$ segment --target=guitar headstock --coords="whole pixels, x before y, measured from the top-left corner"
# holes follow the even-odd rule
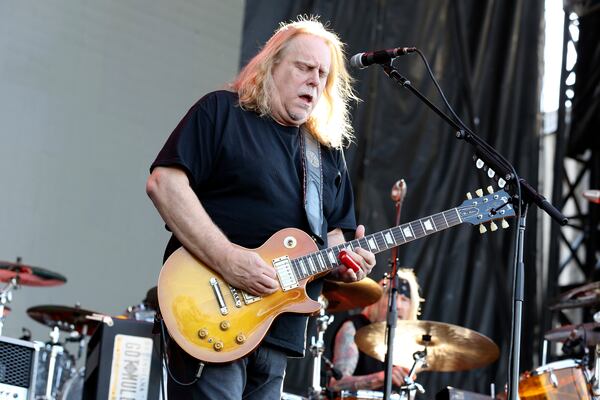
[[[506,191],[502,190],[494,192],[492,186],[487,187],[488,194],[484,195],[483,190],[479,188],[476,192],[477,197],[473,197],[470,193],[467,193],[467,199],[457,208],[460,216],[463,222],[468,222],[474,225],[479,225],[480,233],[484,234],[487,230],[484,223],[490,222],[490,230],[494,231],[498,229],[498,225],[493,221],[500,220],[502,228],[506,228],[509,226],[505,219],[516,216],[512,203],[511,197]]]

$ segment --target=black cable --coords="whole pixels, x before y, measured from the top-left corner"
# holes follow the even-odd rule
[[[169,366],[168,361],[167,354],[165,350],[166,346],[166,334],[164,324],[164,320],[160,317],[161,335],[161,356],[164,361],[166,369],[170,378],[177,384],[181,386],[190,386],[195,384],[199,380],[199,376],[196,376],[192,381],[188,382],[182,382],[175,378]],[[202,362],[200,366],[203,366]],[[161,375],[162,378],[162,372]]]
[[[444,103],[454,118],[456,123],[460,125],[467,133],[469,133],[476,143],[484,148],[489,151],[491,150],[495,151],[489,144],[479,138],[462,120],[456,113],[450,105],[439,84],[436,79],[426,58],[420,50],[416,49],[417,54],[419,54],[427,70],[428,74],[433,82]],[[497,154],[504,165],[505,168],[511,170],[515,175],[515,179],[518,183],[518,178],[511,163],[507,160],[506,160],[502,154],[499,153]]]

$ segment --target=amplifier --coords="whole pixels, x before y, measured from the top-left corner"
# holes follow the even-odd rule
[[[450,387],[446,387],[446,388],[436,394],[435,400],[494,400],[491,396],[484,395],[472,392],[462,390]]]
[[[35,378],[37,371],[37,344],[31,342],[0,336],[0,399],[25,400],[34,398]]]
[[[131,320],[112,319],[114,325],[101,324],[90,339],[87,348],[86,368],[83,392],[83,398],[87,400],[114,400],[118,399],[159,400],[161,375],[162,372],[158,344],[158,337],[152,334],[153,323]]]

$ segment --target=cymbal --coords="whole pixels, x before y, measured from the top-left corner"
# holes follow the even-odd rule
[[[583,338],[586,342],[586,346],[593,346],[600,343],[600,324],[595,322],[586,323],[573,325],[566,325],[548,331],[544,334],[544,338],[550,341],[556,341],[563,342],[569,339],[574,339]]]
[[[80,308],[56,305],[42,305],[31,307],[27,310],[27,314],[33,319],[51,328],[58,327],[60,330],[68,332],[76,331],[83,335],[84,326],[87,326],[87,334],[91,336],[99,324],[99,321],[91,320],[85,317],[98,313]]]
[[[39,267],[30,266],[19,263],[0,261],[0,281],[5,282],[9,282],[12,278],[17,277],[19,285],[42,287],[57,286],[66,283],[67,279],[62,275]]]
[[[326,311],[331,313],[345,311],[357,308],[361,308],[374,303],[379,300],[383,293],[382,287],[372,279],[368,277],[356,282],[348,283],[326,280],[325,279],[323,289],[323,295],[327,300],[328,304]]]
[[[413,363],[413,353],[424,350],[426,341],[422,340],[424,335],[430,335],[430,340],[427,346],[427,365],[421,367],[419,371],[462,371],[482,367],[496,360],[499,355],[499,348],[491,339],[470,329],[450,324],[431,321],[407,320],[398,320],[395,335],[393,364],[409,368]],[[361,328],[356,332],[355,341],[359,349],[365,353],[383,362],[387,348],[386,343],[386,321],[371,324]]]
[[[560,295],[554,303],[549,306],[549,310],[556,310],[572,308],[595,306],[600,305],[600,281],[597,281],[572,289]]]

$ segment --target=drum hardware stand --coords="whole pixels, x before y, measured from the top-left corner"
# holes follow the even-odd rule
[[[325,311],[326,305],[320,296],[319,300],[322,304],[317,320],[317,340],[314,335],[311,338],[311,344],[310,351],[313,358],[313,363],[312,384],[309,389],[308,398],[312,400],[320,399],[323,391],[323,387],[321,387],[321,365],[322,355],[325,349],[324,340],[324,334],[328,327],[334,321],[334,316],[327,315]]]
[[[50,358],[48,366],[48,371],[47,375],[46,388],[44,398],[49,400],[54,399],[53,392],[52,394],[54,383],[54,372],[56,365],[56,360],[58,354],[63,352],[63,347],[59,345],[59,341],[60,331],[58,326],[54,326],[52,330],[49,335],[51,339],[50,343],[51,347]]]
[[[592,380],[592,387],[591,385],[592,394],[596,399],[600,394],[600,344],[595,344],[595,351],[594,370]]]
[[[0,335],[2,335],[3,326],[5,321],[4,312],[6,305],[12,301],[12,290],[17,290],[21,288],[18,282],[18,275],[10,279],[10,280],[0,292]]]
[[[104,314],[95,313],[91,315],[86,315],[85,318],[90,320],[97,321],[98,321],[105,324],[111,328],[114,324],[113,318],[109,316]]]
[[[400,387],[400,400],[409,399],[411,391],[417,390],[421,394],[425,394],[425,390],[421,384],[412,379],[413,373],[414,375],[416,369],[422,365],[426,367],[427,365],[427,345],[431,340],[431,336],[427,335],[423,335],[423,340],[426,342],[424,350],[413,353],[413,357],[414,361],[412,366],[408,374],[404,378],[405,385]]]

